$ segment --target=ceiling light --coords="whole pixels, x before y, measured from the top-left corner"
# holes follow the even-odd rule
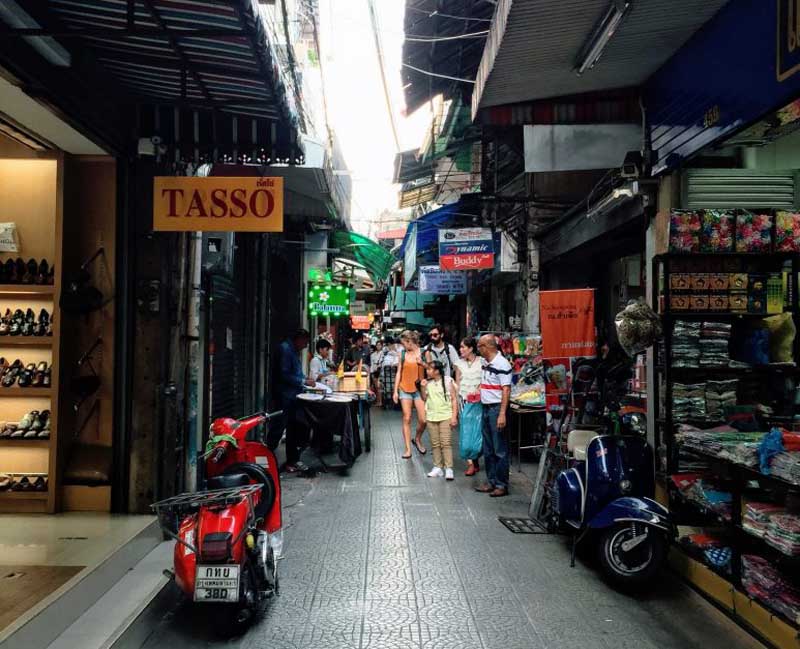
[[[71,67],[71,54],[54,39],[49,36],[24,36],[23,39],[51,64],[60,67]],[[0,18],[8,25],[13,28],[24,29],[39,29],[43,28],[14,0],[3,0],[0,4]]]
[[[604,14],[601,20],[596,24],[587,40],[581,49],[575,64],[575,72],[579,75],[583,74],[587,69],[591,69],[597,62],[617,29],[631,8],[632,0],[613,0],[611,5]]]

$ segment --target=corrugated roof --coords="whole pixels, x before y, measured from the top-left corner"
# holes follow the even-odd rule
[[[468,103],[473,84],[454,81],[445,77],[453,77],[471,80],[475,78],[486,37],[457,38],[464,35],[488,30],[494,9],[495,0],[406,0],[404,25],[405,37],[402,53],[402,77],[407,111],[412,112],[437,95],[442,94],[448,99],[463,93]]]
[[[73,52],[87,53],[140,105],[173,106],[244,119],[238,127],[247,137],[244,141],[258,140],[258,144],[276,140],[275,128],[258,126],[257,120],[267,120],[283,131],[277,138],[296,146],[299,122],[292,98],[285,89],[255,0],[136,0],[132,4],[133,12],[129,16],[127,0],[50,0],[47,5],[21,0],[19,4],[30,5],[31,15],[44,16],[46,28],[63,33],[61,39]]]
[[[484,107],[640,85],[662,65],[706,22],[729,0],[651,0],[633,3],[631,10],[595,66],[579,77],[574,71],[575,60],[586,39],[609,6],[609,0],[499,0],[479,69],[472,98],[473,116]]]

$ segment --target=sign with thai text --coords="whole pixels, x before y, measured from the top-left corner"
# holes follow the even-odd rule
[[[279,177],[154,177],[153,229],[157,231],[226,231],[249,232],[283,232],[283,178]]]
[[[467,274],[462,272],[452,271],[443,271],[437,266],[426,265],[428,266],[420,266],[419,285],[419,292],[424,294],[447,295],[455,295],[466,294],[467,290]]]
[[[460,229],[439,229],[439,266],[441,270],[471,270],[490,269],[494,267],[494,243],[491,228],[462,228]]]
[[[335,317],[350,316],[350,291],[348,287],[341,285],[313,285],[309,287],[308,296],[308,311],[310,316],[314,317],[318,316],[323,317],[330,316]]]
[[[578,289],[575,290],[540,291],[540,319],[544,358],[575,357],[594,357],[596,353],[596,343],[593,289]]]
[[[366,330],[370,329],[374,320],[374,316],[370,315],[351,315],[350,319],[351,325],[352,330]]]

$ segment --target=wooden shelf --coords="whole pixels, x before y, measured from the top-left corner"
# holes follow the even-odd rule
[[[26,285],[0,284],[0,298],[4,295],[55,295],[55,286],[51,285]]]
[[[17,386],[9,388],[0,387],[0,397],[33,398],[48,398],[52,396],[52,388],[21,388]]]
[[[29,438],[30,439],[20,438],[4,438],[0,440],[0,447],[11,447],[34,448],[49,448],[49,439]]]
[[[0,494],[0,500],[47,500],[48,496],[48,492],[34,491],[29,491],[25,492],[19,491],[2,491]]]
[[[26,346],[47,347],[51,347],[53,343],[53,339],[52,336],[42,336],[38,337],[32,336],[0,336],[0,347],[7,346]]]

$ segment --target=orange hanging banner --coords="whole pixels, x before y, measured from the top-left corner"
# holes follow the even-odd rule
[[[543,358],[579,357],[577,356],[592,357],[596,356],[596,342],[594,304],[594,289],[589,289],[540,291],[540,312],[543,353]]]
[[[153,189],[153,231],[198,231],[283,232],[284,209],[283,178],[279,177],[155,177]]]

